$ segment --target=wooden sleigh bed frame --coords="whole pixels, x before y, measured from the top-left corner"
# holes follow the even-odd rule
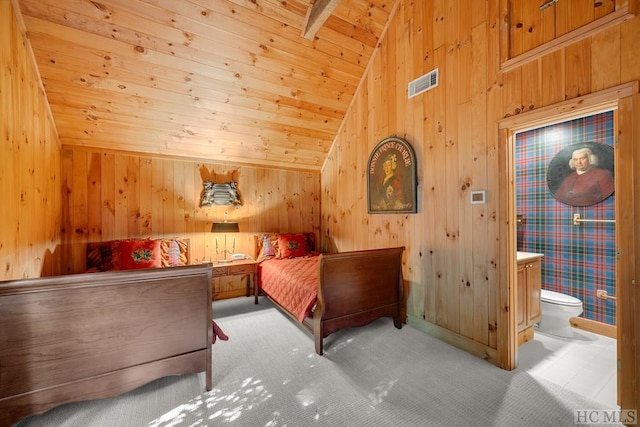
[[[212,389],[212,317],[211,294],[212,264],[80,274],[0,282],[0,426],[10,425],[25,417],[70,402],[115,396],[164,376],[206,371],[206,390]]]
[[[311,315],[304,318],[302,323],[314,337],[315,350],[318,355],[323,355],[323,338],[343,328],[361,326],[383,317],[392,316],[395,328],[402,328],[401,305],[403,286],[402,263],[403,247],[392,248],[355,251],[331,254],[320,254],[319,259],[319,280],[316,305]],[[257,283],[254,290],[255,304],[258,304],[258,297],[261,292],[282,310],[297,321],[296,316],[260,287],[260,274],[258,274]]]

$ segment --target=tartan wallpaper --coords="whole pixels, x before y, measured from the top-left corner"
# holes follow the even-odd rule
[[[516,134],[516,212],[523,215],[526,223],[517,227],[517,246],[519,251],[542,253],[542,288],[567,294],[580,299],[585,307],[582,317],[612,325],[616,324],[615,301],[596,298],[596,289],[606,290],[612,296],[616,296],[615,275],[616,248],[615,243],[615,223],[583,223],[577,226],[573,225],[573,213],[580,213],[583,219],[615,219],[614,194],[601,202],[590,206],[570,206],[555,200],[547,184],[547,168],[556,154],[568,145],[583,142],[596,142],[614,146],[614,113],[611,111]]]

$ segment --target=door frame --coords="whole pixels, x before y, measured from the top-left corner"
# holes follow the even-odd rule
[[[640,198],[635,195],[636,189],[640,189],[640,174],[634,174],[634,164],[640,165],[640,147],[635,147],[640,140],[640,99],[638,82],[635,81],[503,119],[498,122],[498,160],[500,165],[499,180],[499,212],[505,216],[499,220],[499,234],[507,239],[500,245],[499,264],[507,267],[499,270],[499,290],[498,341],[497,356],[499,366],[505,369],[516,369],[518,345],[515,314],[516,310],[510,308],[516,306],[516,265],[515,158],[515,133],[550,125],[615,109],[618,131],[614,145],[616,178],[615,183],[615,194],[624,194],[624,197],[616,197],[616,242],[618,254],[616,265],[617,318],[618,403],[622,409],[638,409],[640,400],[638,387],[640,383],[640,371],[637,367],[640,360],[640,353],[633,343],[640,343],[640,294],[635,278],[640,272],[640,267],[635,264],[636,247],[640,249],[640,236],[634,224],[634,212],[640,212]]]

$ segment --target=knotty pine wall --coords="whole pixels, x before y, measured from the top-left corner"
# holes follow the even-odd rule
[[[496,358],[498,318],[498,269],[507,269],[499,261],[500,246],[507,245],[505,236],[500,236],[498,224],[508,214],[499,210],[499,173],[497,121],[505,117],[640,79],[640,60],[637,54],[640,43],[640,18],[634,18],[506,72],[500,72],[501,23],[505,22],[506,10],[501,10],[498,1],[439,0],[432,2],[400,0],[395,14],[349,110],[322,171],[322,234],[325,244],[334,245],[339,251],[402,245],[406,247],[405,257],[406,307],[409,323],[483,357]],[[391,134],[406,138],[415,148],[418,166],[418,214],[367,214],[366,169],[368,157],[376,143]],[[424,94],[407,100],[406,88],[410,81],[436,68],[441,72],[439,86]],[[487,190],[488,203],[479,205],[469,204],[469,193],[474,190]],[[509,33],[509,25],[503,25],[503,32]]]
[[[27,47],[26,39],[21,32],[10,1],[0,1],[0,133],[1,137],[0,180],[0,280],[4,280],[54,275],[59,273],[57,248],[60,241],[61,206],[60,179],[60,150],[58,138],[31,54]]]
[[[224,256],[216,253],[215,235],[210,232],[213,221],[222,221],[227,211],[229,221],[239,221],[240,233],[227,235],[228,250],[232,250],[232,241],[236,238],[235,251],[253,256],[253,234],[265,231],[293,232],[304,231],[319,232],[320,210],[320,174],[316,173],[244,166],[236,167],[229,165],[147,157],[123,153],[64,149],[62,155],[63,214],[62,221],[62,266],[64,273],[76,273],[85,270],[85,250],[87,242],[129,238],[181,237],[190,239],[192,263],[216,261]],[[200,207],[204,179],[221,184],[232,180],[237,182],[242,206],[222,206]],[[220,252],[224,249],[224,235],[218,235]]]

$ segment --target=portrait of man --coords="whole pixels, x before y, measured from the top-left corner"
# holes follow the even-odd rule
[[[411,146],[403,138],[389,137],[377,144],[370,157],[368,165],[368,191],[369,213],[397,212],[416,212],[416,204],[415,155]]]
[[[573,144],[560,151],[549,164],[547,175],[547,183],[555,199],[570,206],[587,206],[599,203],[613,194],[615,187],[613,164],[614,164],[614,152],[612,147],[606,144],[590,142],[586,143]]]

